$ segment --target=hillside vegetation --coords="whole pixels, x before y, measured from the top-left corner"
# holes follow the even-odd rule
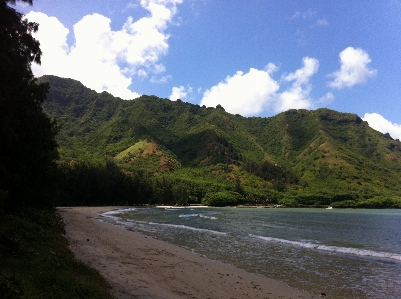
[[[237,204],[259,204],[280,203],[289,206],[310,205],[326,205],[358,207],[401,207],[401,142],[372,129],[356,114],[340,113],[329,109],[307,110],[289,110],[270,118],[253,117],[247,118],[225,112],[223,107],[212,108],[145,95],[127,102],[105,92],[98,93],[85,87],[78,81],[50,76],[43,76],[40,81],[50,83],[50,89],[44,107],[46,112],[56,119],[61,128],[57,138],[61,162],[70,174],[81,167],[92,165],[101,168],[114,163],[131,182],[136,182],[137,193],[141,184],[145,184],[148,198],[127,196],[126,203],[199,203],[214,196],[225,198],[229,193]]]

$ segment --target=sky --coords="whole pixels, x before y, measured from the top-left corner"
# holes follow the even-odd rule
[[[143,94],[213,107],[220,104],[227,112],[248,117],[269,117],[290,109],[309,109],[326,108],[358,115],[374,129],[401,140],[401,0],[278,1],[262,0],[89,0],[34,0],[33,6],[17,2],[16,9],[24,14],[29,21],[39,23],[39,30],[34,37],[39,40],[43,54],[41,65],[31,65],[35,76],[52,75],[79,80],[86,86],[99,92],[105,91],[129,101]]]

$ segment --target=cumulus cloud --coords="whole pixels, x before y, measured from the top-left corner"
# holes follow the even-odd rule
[[[368,122],[369,126],[374,129],[385,134],[385,133],[389,133],[393,138],[401,140],[401,126],[400,124],[396,124],[389,121],[379,114],[375,113],[365,113],[363,120]]]
[[[288,82],[293,82],[291,87],[286,90],[278,95],[278,99],[275,105],[276,112],[280,112],[285,111],[289,109],[309,109],[312,105],[312,99],[310,98],[310,94],[312,87],[309,82],[310,78],[318,71],[319,65],[318,60],[313,58],[305,57],[303,60],[303,67],[299,69],[294,72],[289,74],[282,79]]]
[[[182,100],[186,99],[188,95],[192,94],[193,90],[192,91],[192,87],[188,86],[188,88],[183,87],[185,86],[180,86],[178,87],[174,87],[172,88],[172,92],[169,98],[171,101],[175,101],[178,99]]]
[[[318,71],[319,65],[319,61],[313,58],[305,57],[303,60],[303,66],[294,72],[283,76],[279,82],[273,79],[271,75],[278,70],[277,66],[271,63],[266,66],[264,70],[260,70],[251,68],[247,74],[239,70],[234,76],[229,76],[223,81],[205,91],[200,105],[214,107],[219,104],[224,107],[227,112],[240,114],[244,116],[248,116],[260,114],[264,109],[271,109],[278,113],[290,109],[310,109],[313,105],[313,101],[310,96],[312,88],[310,82],[310,78]],[[334,98],[333,94],[329,93],[324,96],[327,101]]]
[[[276,92],[279,88],[279,84],[271,78],[270,74],[277,69],[273,64],[269,64],[264,70],[259,70],[252,67],[247,74],[241,71],[236,72],[233,76],[229,76],[223,81],[204,92],[203,97],[200,104],[203,105],[216,107],[219,103],[227,111],[234,114],[238,113],[244,116],[254,115],[262,112],[264,106],[268,104],[274,97]]]
[[[27,16],[31,22],[32,21],[39,23],[40,30],[33,36],[40,41],[40,46],[43,53],[41,60],[42,66],[35,64],[32,65],[32,70],[36,76],[41,76],[45,74],[53,74],[58,69],[62,70],[66,67],[68,67],[68,62],[65,60],[60,58],[64,57],[69,50],[67,43],[67,35],[69,34],[69,30],[63,26],[57,18],[48,16],[39,12],[30,12]]]
[[[289,81],[295,81],[293,85],[301,85],[306,84],[308,83],[311,76],[316,73],[319,67],[319,63],[317,59],[306,57],[304,58],[303,59],[303,66],[302,68],[295,71],[295,72],[291,73],[284,77],[284,80]]]
[[[351,87],[356,84],[365,82],[376,75],[377,70],[368,68],[368,65],[371,61],[368,54],[363,50],[359,48],[348,47],[339,54],[341,66],[340,70],[337,71],[327,76],[334,78],[328,85],[333,88],[341,89],[345,87]]]
[[[183,0],[142,0],[139,4],[151,14],[134,22],[133,18],[129,17],[121,30],[113,31],[110,26],[111,19],[96,13],[85,16],[74,26],[75,43],[70,48],[67,43],[67,36],[70,32],[57,18],[48,16],[42,13],[31,12],[26,15],[27,20],[40,23],[39,30],[35,36],[41,43],[42,54],[42,64],[31,66],[35,76],[48,74],[80,80],[84,85],[97,91],[105,91],[125,99],[131,99],[139,96],[136,92],[132,92],[129,87],[132,83],[132,77],[140,79],[147,78],[149,74],[160,75],[166,71],[165,67],[159,60],[168,53],[168,35],[165,31],[177,12],[177,5]]]

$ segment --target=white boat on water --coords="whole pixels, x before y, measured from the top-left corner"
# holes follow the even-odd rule
[[[327,207],[326,209],[330,210],[334,208],[331,206]]]

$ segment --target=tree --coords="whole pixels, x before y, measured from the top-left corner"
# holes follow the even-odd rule
[[[21,13],[8,5],[15,4],[16,0],[0,0],[0,137],[0,203],[7,208],[17,208],[24,205],[35,206],[50,206],[54,197],[56,180],[55,172],[57,168],[55,161],[58,157],[57,145],[55,138],[58,128],[54,120],[50,120],[43,110],[41,105],[49,88],[48,84],[39,84],[33,75],[31,68],[32,62],[40,64],[41,52],[39,42],[33,38],[32,34],[38,30],[38,24],[26,20]],[[33,0],[20,0],[31,5]]]
[[[243,200],[243,196],[237,192],[231,191],[220,191],[218,192],[208,192],[202,200],[202,204],[208,205],[211,206],[231,206],[236,205],[242,202]]]

